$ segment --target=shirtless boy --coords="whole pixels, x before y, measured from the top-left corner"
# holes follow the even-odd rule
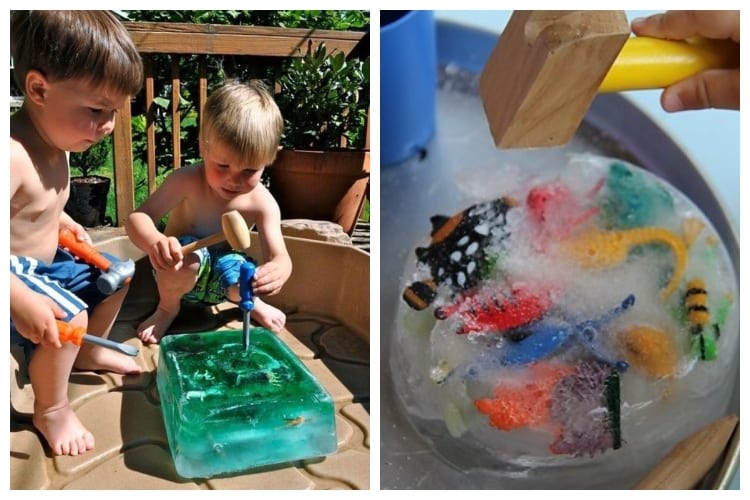
[[[263,301],[259,296],[277,294],[292,272],[292,264],[284,243],[280,225],[280,211],[277,203],[260,181],[265,166],[274,161],[283,129],[283,122],[280,112],[271,95],[260,82],[253,81],[248,84],[229,83],[214,91],[207,100],[203,113],[199,144],[203,163],[180,168],[172,172],[159,187],[129,218],[126,229],[133,243],[148,255],[155,272],[160,300],[156,311],[138,327],[138,336],[144,343],[158,343],[178,313],[183,300],[208,304],[240,300],[238,281],[240,267],[247,257],[223,244],[191,253],[183,258],[180,245],[221,231],[221,215],[227,211],[238,210],[249,226],[257,228],[264,264],[257,266],[253,281],[254,306],[250,317],[259,324],[273,331],[278,331],[284,326],[286,318],[283,312]],[[169,218],[163,234],[156,228],[155,222],[169,212]]]
[[[133,359],[116,352],[87,344],[79,348],[73,344],[60,342],[55,320],[59,319],[84,328],[90,334],[107,337],[127,291],[125,287],[106,298],[96,288],[97,271],[77,261],[66,251],[57,247],[59,230],[71,229],[81,241],[91,241],[86,231],[62,211],[69,196],[68,152],[82,152],[113,131],[115,111],[131,96],[138,92],[142,79],[141,59],[126,30],[109,11],[16,11],[11,15],[11,51],[16,81],[24,93],[24,104],[10,119],[10,255],[10,320],[11,344],[23,344],[29,357],[29,373],[35,399],[32,423],[45,437],[54,455],[77,455],[94,447],[94,437],[82,424],[70,406],[67,396],[68,379],[72,369],[105,370],[123,374],[140,373],[141,369]]]

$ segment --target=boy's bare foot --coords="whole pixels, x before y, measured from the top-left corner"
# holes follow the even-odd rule
[[[279,309],[264,302],[256,297],[254,302],[254,306],[251,313],[251,318],[264,327],[276,333],[280,332],[285,325],[286,317],[284,313]]]
[[[54,455],[67,455],[76,456],[94,448],[95,441],[93,436],[82,424],[67,402],[63,407],[44,411],[35,411],[32,420],[34,426],[40,431],[47,441]]]
[[[158,307],[152,315],[141,323],[137,329],[137,336],[146,344],[156,344],[163,337],[177,315],[177,312],[172,312],[162,308]]]
[[[87,346],[82,348],[74,364],[74,369],[81,371],[106,371],[119,374],[130,375],[141,374],[143,370],[133,357],[99,346]]]

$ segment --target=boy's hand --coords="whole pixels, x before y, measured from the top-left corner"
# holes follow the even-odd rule
[[[55,319],[65,319],[65,313],[57,304],[48,297],[29,290],[21,297],[16,297],[15,303],[11,305],[11,318],[18,332],[25,338],[35,344],[51,345],[57,348],[61,347]]]
[[[85,242],[91,245],[93,243],[90,236],[84,227],[78,223],[69,218],[61,218],[59,230],[67,229],[71,231],[75,236],[77,241],[81,242]]]
[[[164,236],[151,245],[148,251],[149,259],[154,269],[158,271],[173,270],[178,270],[182,265],[183,257],[182,248],[177,238],[172,236],[168,237]]]
[[[291,270],[287,270],[286,267],[279,264],[273,261],[271,261],[258,267],[253,278],[253,295],[273,295],[279,292],[291,274]]]

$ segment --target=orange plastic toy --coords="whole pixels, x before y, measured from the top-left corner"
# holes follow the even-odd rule
[[[475,400],[475,406],[481,412],[488,415],[491,425],[505,431],[509,431],[519,427],[547,425],[551,422],[550,409],[554,386],[559,382],[561,378],[575,372],[575,367],[545,363],[536,363],[529,368],[529,383],[520,383],[516,386],[500,385],[495,388],[493,394],[495,398]]]

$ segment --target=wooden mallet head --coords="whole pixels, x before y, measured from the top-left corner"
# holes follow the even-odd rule
[[[248,227],[246,222],[240,213],[236,209],[222,214],[221,221],[222,231],[182,246],[182,254],[186,255],[198,249],[213,245],[226,240],[233,250],[240,251],[247,253],[251,245],[251,240]]]
[[[251,240],[248,227],[245,220],[238,211],[234,210],[223,214],[221,222],[223,233],[232,249],[238,251],[245,251],[249,249],[251,245]]]
[[[601,84],[630,34],[629,24],[623,11],[514,11],[498,43],[491,54],[480,77],[480,92],[492,135],[498,148],[548,147],[565,144],[571,139],[596,95]]]

